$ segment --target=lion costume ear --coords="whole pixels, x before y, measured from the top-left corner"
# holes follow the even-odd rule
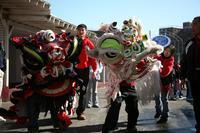
[[[128,23],[127,19],[126,21],[125,19],[123,22],[124,25],[127,25]]]
[[[101,31],[105,33],[112,33],[117,34],[121,31],[117,28],[117,22],[115,21],[110,24],[101,24],[99,31]]]
[[[14,36],[16,37],[12,37],[11,39],[12,43],[16,48],[20,48],[23,47],[24,43],[25,43],[25,39],[22,37]]]
[[[133,20],[131,19],[130,18],[128,22],[129,26],[133,25]]]

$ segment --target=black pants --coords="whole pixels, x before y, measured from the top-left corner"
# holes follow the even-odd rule
[[[111,107],[110,107],[106,117],[105,123],[104,123],[102,131],[103,133],[107,133],[110,130],[114,130],[116,128],[119,116],[120,108],[123,100],[125,100],[126,106],[126,108],[125,109],[128,115],[128,122],[127,129],[131,129],[134,128],[137,123],[138,115],[139,117],[138,105],[138,101],[137,96],[133,95],[132,93],[126,92],[122,92],[121,91],[122,95],[117,97],[111,104]]]
[[[191,89],[193,100],[193,106],[195,115],[196,123],[196,127],[199,131],[200,129],[200,89],[199,85],[200,81],[200,76],[199,79],[194,80],[190,80]]]
[[[57,115],[59,111],[62,111],[61,107],[65,104],[66,100],[66,95],[65,95],[58,97],[48,97],[41,95],[37,93],[32,93],[34,94],[27,98],[27,114],[29,118],[28,130],[31,131],[37,131],[39,128],[38,121],[40,112],[43,111],[48,112],[46,111],[50,110],[52,123],[54,126],[58,126],[60,124],[60,120],[58,119]]]
[[[76,74],[77,73],[79,78],[83,80],[83,84],[80,86],[80,93],[79,97],[78,106],[76,110],[77,115],[78,115],[82,114],[85,110],[86,106],[86,95],[87,87],[89,80],[89,68],[84,68],[86,69],[75,69]]]
[[[44,97],[36,93],[32,93],[34,94],[32,95],[31,96],[27,98],[27,114],[29,118],[28,131],[37,131],[39,127],[38,122],[40,111],[40,109],[44,107],[44,101],[45,101]]]

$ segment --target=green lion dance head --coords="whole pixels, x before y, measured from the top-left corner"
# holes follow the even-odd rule
[[[137,71],[137,64],[143,59],[147,57],[151,54],[156,54],[161,53],[163,49],[162,46],[156,44],[156,42],[147,39],[147,36],[142,34],[141,29],[141,25],[137,22],[131,20],[131,19],[128,21],[124,21],[123,23],[124,25],[121,30],[117,30],[120,32],[113,32],[115,33],[110,32],[113,30],[109,30],[109,32],[104,33],[101,37],[98,38],[96,44],[96,48],[92,50],[88,51],[88,54],[99,59],[106,65],[111,68],[114,72],[119,73],[119,72],[123,67],[127,67],[127,63],[129,67],[130,67],[133,72],[130,74],[138,74]],[[149,63],[146,64],[147,68],[148,68]],[[127,37],[127,35],[131,36],[132,37]],[[134,31],[135,32],[130,32],[130,31]]]

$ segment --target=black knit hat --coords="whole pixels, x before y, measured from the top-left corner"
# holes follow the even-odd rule
[[[197,23],[200,22],[200,16],[198,16],[193,19],[193,23]]]
[[[76,29],[85,28],[87,31],[87,26],[84,24],[79,24]]]

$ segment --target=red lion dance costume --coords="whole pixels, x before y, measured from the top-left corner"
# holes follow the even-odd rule
[[[4,109],[0,108],[0,115],[6,118],[12,119],[16,119],[18,123],[24,123],[28,121],[28,131],[33,132],[38,131],[39,127],[38,120],[41,110],[46,112],[46,113],[50,110],[52,120],[54,128],[65,129],[72,123],[65,110],[69,110],[68,114],[70,114],[71,107],[66,107],[66,100],[69,106],[69,99],[75,95],[74,84],[72,83],[76,83],[76,85],[81,85],[82,81],[78,78],[76,74],[73,70],[73,64],[69,61],[73,59],[73,55],[76,51],[77,42],[76,38],[68,36],[70,35],[65,33],[61,35],[56,35],[50,30],[42,30],[37,32],[34,37],[30,37],[26,38],[22,37],[17,37],[11,38],[16,48],[20,49],[22,53],[23,69],[22,67],[23,83],[17,86],[17,91],[14,91],[11,95],[11,102],[15,105],[10,107],[8,111]]]

